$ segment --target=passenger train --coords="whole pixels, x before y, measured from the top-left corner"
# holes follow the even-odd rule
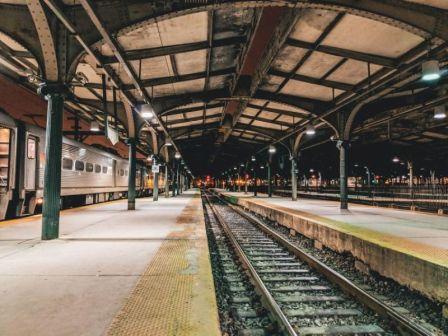
[[[42,203],[44,179],[45,155],[45,129],[15,120],[0,110],[0,220],[38,212]],[[127,195],[129,167],[128,160],[91,146],[63,137],[61,171],[61,207],[65,208],[75,206],[90,204],[118,199]],[[137,164],[136,187],[138,196],[151,195],[153,186],[152,175],[147,167]],[[159,178],[159,187],[163,192],[164,184],[164,174],[160,173]]]

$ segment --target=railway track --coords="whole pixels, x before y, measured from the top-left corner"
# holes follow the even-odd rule
[[[431,332],[420,326],[369,294],[335,271],[312,256],[293,245],[259,220],[215,195],[204,191],[204,201],[208,213],[213,215],[219,226],[214,228],[220,238],[219,250],[221,255],[225,277],[232,292],[238,294],[232,298],[232,308],[237,316],[249,319],[253,319],[254,323],[246,324],[239,334],[244,335],[389,335],[397,334],[412,335],[433,335]],[[251,290],[257,293],[257,300],[248,296]]]

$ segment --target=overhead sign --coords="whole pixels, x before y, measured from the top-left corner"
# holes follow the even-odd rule
[[[152,172],[155,173],[159,173],[160,167],[161,166],[157,164],[153,164],[151,168],[152,168]]]
[[[109,127],[109,123],[108,122],[106,129],[106,134],[107,138],[111,141],[112,145],[115,145],[117,142],[118,144],[119,138],[118,131],[113,128],[110,125]]]

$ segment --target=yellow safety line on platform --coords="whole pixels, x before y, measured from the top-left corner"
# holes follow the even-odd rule
[[[176,221],[176,230],[167,236],[173,240],[165,240],[139,280],[135,288],[112,323],[107,334],[111,336],[133,335],[175,336],[186,335],[205,335],[209,336],[220,335],[217,309],[206,235],[204,220],[200,198],[196,197],[188,203]]]

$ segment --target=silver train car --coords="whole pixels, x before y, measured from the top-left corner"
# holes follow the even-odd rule
[[[38,211],[43,200],[43,192],[45,159],[45,130],[41,128],[15,120],[6,114],[0,111],[0,220],[17,217],[28,214],[33,214]],[[61,171],[61,207],[65,208],[102,202],[121,198],[127,196],[129,168],[128,160],[91,146],[88,146],[63,136]],[[152,175],[147,167],[137,164],[136,187],[138,196],[149,196],[152,192]],[[162,192],[164,185],[164,176],[160,173],[159,184]]]

